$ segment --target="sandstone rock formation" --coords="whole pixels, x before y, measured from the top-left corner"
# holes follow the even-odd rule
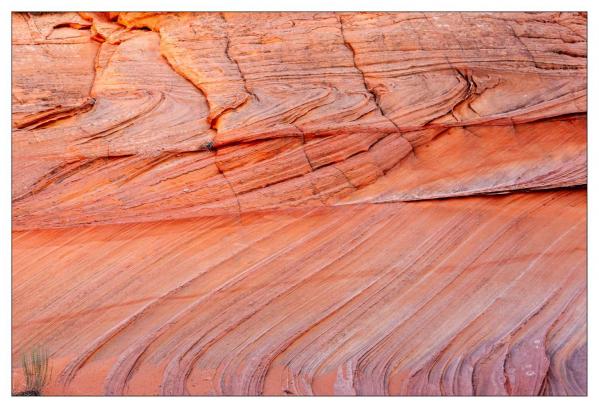
[[[57,372],[46,392],[58,394],[226,394],[573,395],[586,394],[586,13],[14,13],[13,17],[13,378],[20,385],[19,354],[34,344],[48,345]]]

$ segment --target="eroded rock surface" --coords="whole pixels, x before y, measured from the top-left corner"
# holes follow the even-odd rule
[[[586,184],[586,18],[585,14],[406,13],[68,13],[64,14],[14,14],[13,157],[13,217],[15,229],[155,220],[301,206],[327,206],[349,201],[369,202],[579,185]],[[426,162],[461,169],[451,185],[427,183],[438,175]],[[373,183],[385,185],[382,197]],[[471,146],[473,137],[479,137],[478,148]],[[414,186],[401,181],[413,178]]]
[[[304,209],[257,214],[68,229],[23,231],[14,233],[13,332],[15,356],[32,344],[44,344],[51,350],[56,375],[47,392],[62,394],[224,394],[228,395],[319,394],[485,395],[584,394],[586,390],[586,230],[584,190],[514,194],[494,197]]]
[[[45,392],[52,394],[179,394],[554,395],[586,395],[586,46],[586,13],[14,13],[13,20],[12,156],[13,176],[13,380],[21,385],[20,354],[37,343],[49,347],[55,374]]]

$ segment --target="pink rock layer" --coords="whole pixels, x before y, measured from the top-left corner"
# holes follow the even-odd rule
[[[35,345],[47,346],[54,374],[44,394],[289,395],[586,395],[586,130],[586,13],[14,13],[12,46],[13,392],[24,388],[19,356]]]
[[[66,229],[21,231],[13,233],[13,353],[16,363],[21,351],[42,343],[52,351],[53,377],[46,394],[219,395],[581,395],[586,393],[586,193],[584,189],[430,201],[303,209],[180,220]],[[14,364],[15,387],[20,386],[20,366]]]

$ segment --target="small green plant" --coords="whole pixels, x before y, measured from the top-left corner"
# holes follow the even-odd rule
[[[39,347],[35,347],[27,353],[23,353],[21,360],[25,383],[25,390],[18,395],[40,395],[43,388],[49,380],[51,373],[48,361],[48,354],[46,349]]]

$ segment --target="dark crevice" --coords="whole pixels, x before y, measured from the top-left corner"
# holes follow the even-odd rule
[[[586,68],[586,64],[582,63],[578,65],[570,64],[558,64],[542,62],[538,62],[533,55],[531,51],[527,45],[522,40],[521,36],[518,35],[511,24],[508,25],[514,37],[521,45],[524,51],[526,52],[534,66],[536,68],[540,70],[578,70],[579,67]],[[576,58],[584,58],[586,55],[581,55],[577,53],[573,52],[558,50],[552,51],[557,54],[561,54]]]
[[[504,381],[504,388],[508,396],[512,396],[512,387],[506,365],[507,365],[507,361],[509,357],[509,345],[503,361],[502,368],[503,375]]]
[[[67,107],[58,106],[49,110],[36,113],[36,114],[26,116],[22,119],[13,121],[14,128],[21,129],[30,130],[44,128],[51,124],[63,119],[71,117],[81,113],[87,112],[92,109],[96,102],[95,98],[89,97],[84,102],[77,106]]]
[[[231,106],[224,109],[219,112],[212,117],[208,118],[210,124],[210,128],[214,130],[218,133],[218,127],[217,129],[218,122],[226,113],[235,112],[240,108],[242,107],[250,101],[250,97],[246,97],[242,102],[234,106]]]
[[[177,67],[177,62],[174,56],[166,57],[161,50],[161,55],[166,62],[171,68],[174,72],[186,80],[195,88],[201,93],[205,100],[208,107],[210,107],[210,103],[207,95],[207,91],[202,88],[201,85],[195,83],[190,79],[182,72],[181,73]],[[213,123],[215,123],[215,119],[211,120],[210,117],[207,117],[206,120],[209,124],[211,129],[215,130],[217,129],[213,127]],[[159,31],[158,33],[161,38],[160,41],[162,41],[162,37]],[[174,60],[172,62],[170,58],[171,58]]]
[[[11,200],[13,204],[27,198],[38,194],[52,185],[60,183],[78,172],[91,166],[98,162],[114,161],[133,156],[133,154],[127,154],[125,155],[120,155],[99,157],[91,159],[87,158],[71,160],[54,168],[36,181],[32,185],[29,191]]]
[[[348,184],[353,188],[358,191],[358,187],[353,184],[347,175],[344,171],[334,164],[331,167],[338,171],[345,179]]]
[[[569,56],[575,58],[586,58],[586,53],[578,53],[574,51],[566,50],[553,50],[552,52],[559,55],[564,55]]]
[[[379,139],[373,143],[365,150],[359,151],[352,154],[340,160],[333,161],[329,163],[324,164],[320,166],[314,166],[310,161],[307,155],[306,158],[312,170],[311,172],[306,173],[280,180],[258,187],[252,188],[239,194],[247,194],[259,190],[284,182],[291,180],[298,179],[306,176],[310,176],[320,169],[333,166],[337,163],[342,161],[346,161],[351,158],[355,156],[369,152],[372,148],[383,140],[390,136],[396,133],[392,133],[384,136]],[[381,172],[381,175],[385,175],[390,169],[383,171],[376,163],[372,163],[378,167]],[[407,155],[398,160],[398,164],[404,157],[407,157]],[[312,188],[317,191],[316,187]],[[306,153],[304,149],[304,155]],[[312,183],[313,187],[315,185]]]
[[[231,56],[230,51],[230,37],[228,33],[227,22],[223,12],[219,13],[219,14],[225,24],[225,29],[224,31],[226,38],[225,54],[229,60],[231,62],[236,65],[238,71],[243,82],[244,89],[247,93],[255,98],[259,102],[260,100],[258,96],[248,89],[247,85],[247,81],[240,67],[239,63],[236,59]]]
[[[400,129],[396,123],[390,118],[386,115],[379,102],[378,97],[374,91],[368,86],[365,75],[364,71],[357,65],[356,60],[356,52],[354,48],[350,42],[346,38],[343,21],[343,17],[337,14],[337,18],[340,26],[341,36],[342,40],[344,44],[350,51],[352,55],[352,63],[356,70],[360,73],[364,87],[371,97],[377,109],[382,116],[395,127],[398,133],[402,133]],[[406,139],[407,142],[413,147],[410,142]]]
[[[449,200],[458,198],[481,197],[486,197],[516,193],[524,193],[551,192],[569,190],[587,190],[587,183],[578,183],[576,184],[554,187],[530,187],[522,188],[516,187],[512,188],[500,189],[489,191],[481,191],[458,193],[439,196],[404,198],[381,200],[375,203],[381,204],[397,202],[416,202],[438,200]]]
[[[305,149],[306,144],[304,132],[298,126],[293,123],[290,124],[295,127],[301,134],[302,150],[308,163],[310,167],[312,172],[316,169],[315,168],[310,159]]]
[[[199,170],[198,168],[193,168],[193,169],[174,175],[174,176],[162,178],[162,179],[154,183],[150,184],[150,186],[155,186],[164,182],[174,179],[176,179],[185,175],[195,172]]]
[[[156,157],[152,159],[142,167],[134,172],[129,174],[124,178],[122,179],[120,184],[121,186],[132,181],[142,175],[159,166],[164,162],[168,161],[176,155],[176,153],[171,153],[167,152]]]
[[[234,189],[232,184],[228,178],[227,177],[224,171],[219,167],[217,158],[215,153],[214,159],[214,163],[217,170],[222,176],[225,181],[228,185],[236,201],[238,209],[238,215],[241,215],[242,211],[242,209],[240,201],[238,195]]]
[[[88,137],[84,140],[78,143],[80,145],[84,145],[92,142],[98,139],[102,139],[113,134],[117,132],[125,129],[131,126],[139,119],[151,113],[157,109],[164,101],[166,97],[165,97],[164,93],[160,92],[160,95],[156,103],[152,105],[148,108],[129,118],[103,131],[94,134]]]
[[[378,110],[380,114],[388,120],[397,128],[398,132],[400,131],[396,124],[390,119],[386,116],[381,107],[378,101],[378,97],[377,96],[372,89],[368,86],[364,72],[358,66],[356,62],[356,52],[354,48],[351,43],[347,41],[345,34],[342,16],[338,16],[338,19],[340,26],[342,40],[344,44],[350,51],[352,55],[352,62],[354,67],[360,75],[365,89],[370,95]]]

